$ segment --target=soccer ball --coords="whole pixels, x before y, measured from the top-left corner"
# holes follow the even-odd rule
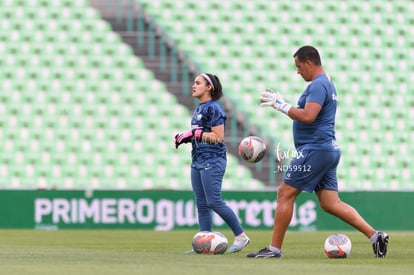
[[[226,250],[228,246],[228,241],[224,234],[217,232],[210,232],[202,231],[195,234],[192,240],[192,246],[194,251],[199,254],[203,253],[208,254],[223,254]]]
[[[211,232],[208,237],[210,240],[210,245],[209,249],[207,253],[210,254],[223,254],[226,250],[228,246],[228,241],[224,234],[223,234],[220,232]]]
[[[330,258],[345,258],[349,257],[351,252],[352,244],[350,240],[346,235],[342,234],[333,234],[328,237],[325,241],[324,246],[324,251],[326,255]]]
[[[206,237],[210,233],[207,231],[200,231],[193,236],[192,242],[192,246],[193,250],[197,253],[203,253],[208,250],[209,246],[209,242]]]
[[[250,163],[255,163],[260,161],[264,158],[266,151],[266,145],[261,138],[260,138],[256,136],[249,136],[247,137],[246,137],[240,142],[239,147],[239,153],[240,157]]]

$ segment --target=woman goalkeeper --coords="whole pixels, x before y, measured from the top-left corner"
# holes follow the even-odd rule
[[[222,182],[226,167],[226,146],[223,142],[226,117],[225,113],[217,102],[223,95],[221,83],[218,77],[204,72],[196,77],[192,86],[192,96],[198,99],[199,103],[193,114],[191,122],[191,129],[180,133],[175,136],[175,147],[178,148],[180,144],[192,142],[191,181],[197,207],[200,231],[212,231],[212,211],[216,212],[226,223],[231,229],[235,236],[234,242],[227,251],[231,253],[241,251],[249,242],[249,238],[244,232],[238,218],[231,208],[226,205],[222,198]]]

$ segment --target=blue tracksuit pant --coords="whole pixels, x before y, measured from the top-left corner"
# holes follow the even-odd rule
[[[212,211],[216,212],[226,223],[230,227],[236,237],[244,231],[237,217],[233,211],[222,199],[222,184],[227,162],[224,157],[215,157],[199,161],[193,162],[191,168],[191,180],[198,212],[200,231],[212,231]]]

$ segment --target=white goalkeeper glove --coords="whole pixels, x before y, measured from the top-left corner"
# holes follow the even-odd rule
[[[283,97],[278,93],[276,93],[269,89],[264,90],[266,91],[260,94],[260,102],[261,102],[260,106],[263,107],[272,107],[279,111],[283,112],[287,115],[289,111],[292,106],[284,101]]]

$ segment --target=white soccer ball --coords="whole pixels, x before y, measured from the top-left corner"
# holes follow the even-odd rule
[[[220,232],[212,232],[206,237],[209,239],[210,243],[210,247],[209,247],[207,252],[205,253],[212,254],[224,254],[227,249],[228,245],[228,241],[224,234],[223,234]]]
[[[326,255],[330,258],[345,258],[349,257],[351,252],[352,246],[351,240],[345,235],[343,234],[332,234],[325,240],[324,247],[324,251]]]
[[[192,243],[192,247],[195,252],[201,254],[199,253],[204,253],[208,250],[210,246],[209,241],[206,237],[211,232],[205,231],[200,231],[193,236]]]
[[[250,136],[246,137],[240,142],[239,147],[239,153],[240,157],[250,163],[255,163],[261,161],[264,157],[266,153],[266,145],[262,139],[256,136]]]
[[[199,254],[203,253],[208,254],[223,254],[226,250],[228,246],[228,241],[224,234],[217,232],[212,232],[202,231],[195,234],[192,240],[192,246],[194,251]]]

